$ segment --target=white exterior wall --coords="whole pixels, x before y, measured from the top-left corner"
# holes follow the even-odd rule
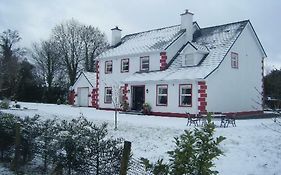
[[[75,99],[74,105],[77,106],[78,106],[78,95],[77,97],[78,92],[78,88],[84,87],[88,87],[89,89],[89,95],[91,95],[93,88],[84,75],[82,74],[75,83],[73,87],[74,90],[76,95],[75,96],[74,101]],[[91,97],[89,97],[89,101],[88,106],[91,106]],[[94,84],[96,83],[94,82],[93,82]]]
[[[104,59],[99,61],[99,72],[100,70],[99,77],[100,77],[99,82],[100,83],[99,88],[99,107],[102,108],[114,108],[114,104],[108,104],[104,103],[104,93],[105,87],[112,87],[113,92],[113,96],[114,94],[118,96],[118,89],[124,85],[120,83],[121,81],[126,79],[129,75],[131,75],[136,72],[140,71],[140,57],[147,56],[149,56],[149,65],[150,71],[155,70],[160,70],[160,52],[156,52],[152,53],[146,53],[139,55],[126,56],[120,57],[110,58]],[[121,61],[122,59],[126,59],[129,58],[129,72],[123,73],[121,73]],[[105,61],[109,61],[112,60],[113,64],[112,74],[105,74]]]
[[[146,91],[145,94],[145,102],[149,103],[150,104],[152,108],[152,112],[171,113],[185,113],[187,112],[193,114],[197,114],[198,112],[198,86],[196,81],[192,81],[184,80],[183,81],[167,82],[146,82],[145,87],[145,91],[148,90],[148,94]],[[181,84],[192,84],[192,106],[190,107],[179,107],[179,85]],[[168,105],[166,106],[157,106],[156,104],[156,100],[157,96],[156,95],[156,91],[157,85],[168,85]],[[142,85],[144,84],[131,84],[129,85],[130,93],[132,93],[132,89],[131,86]],[[131,96],[133,95],[128,95],[128,99],[130,107],[131,107],[132,101]]]
[[[247,26],[241,34],[217,70],[210,75],[206,80],[207,88],[207,111],[212,112],[238,112],[253,111],[262,110],[262,98],[259,94],[259,92],[262,92],[262,53],[259,47],[258,43],[255,39],[252,30],[248,23]],[[238,62],[239,68],[237,69],[231,68],[231,52],[238,53]]]

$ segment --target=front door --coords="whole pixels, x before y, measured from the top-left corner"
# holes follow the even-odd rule
[[[78,96],[77,94],[78,98],[78,106],[83,106],[88,107],[89,105],[89,98],[88,96],[89,92],[89,88],[87,87],[82,87],[78,88]]]
[[[140,110],[142,110],[142,106],[145,101],[145,86],[132,86],[132,110],[142,111]]]

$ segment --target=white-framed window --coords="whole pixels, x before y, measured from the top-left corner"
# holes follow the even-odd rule
[[[167,106],[168,102],[168,85],[157,85],[156,88],[157,93],[155,94],[157,94],[156,99],[157,97],[157,106]]]
[[[143,57],[140,57],[140,71],[149,71],[149,57],[147,56]]]
[[[235,69],[238,69],[238,53],[232,52],[231,53],[231,67]]]
[[[182,65],[185,66],[193,66],[194,64],[194,54],[192,53],[187,53],[189,54],[184,54],[182,57],[183,61],[182,59]]]
[[[129,72],[129,59],[128,58],[126,59],[122,59],[121,62],[121,73],[128,72]]]
[[[191,107],[192,105],[192,85],[190,84],[181,84],[183,85],[179,85],[179,106],[182,107],[187,107],[185,106]]]
[[[105,91],[104,95],[105,93],[104,99],[104,103],[112,103],[112,88],[110,87],[105,87]]]
[[[112,61],[105,61],[105,74],[109,74],[112,73],[113,65]]]

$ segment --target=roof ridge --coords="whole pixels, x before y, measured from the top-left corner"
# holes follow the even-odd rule
[[[165,27],[157,28],[153,29],[140,32],[133,33],[125,35],[123,38],[130,36],[139,34],[144,33],[150,32],[153,31],[161,30],[174,27],[179,26],[181,25],[179,23],[178,25],[174,25]]]
[[[246,20],[242,20],[234,22],[221,24],[219,25],[205,27],[200,29],[201,30],[208,29],[212,28],[225,26],[228,25],[236,24],[246,22],[250,22],[250,20],[248,19]]]

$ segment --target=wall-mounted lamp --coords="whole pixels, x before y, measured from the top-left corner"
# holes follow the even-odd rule
[[[146,89],[146,93],[150,92],[148,91],[150,90]]]
[[[128,89],[127,92],[130,93],[130,89]]]

